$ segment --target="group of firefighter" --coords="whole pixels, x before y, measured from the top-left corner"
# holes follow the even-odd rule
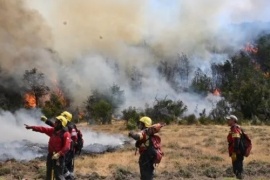
[[[41,116],[41,120],[51,127],[37,126],[30,126],[25,124],[25,129],[31,129],[37,132],[43,133],[49,136],[48,148],[48,152],[46,164],[46,180],[71,180],[75,179],[74,174],[74,162],[75,154],[80,154],[82,146],[83,141],[81,131],[77,129],[76,125],[72,121],[72,114],[67,111],[63,111],[60,115],[56,117],[54,123],[52,120],[48,119],[44,116]],[[79,142],[78,139],[81,139],[82,142]]]
[[[55,179],[57,180],[74,179],[74,157],[76,153],[81,150],[76,149],[76,144],[78,136],[78,131],[75,124],[71,122],[72,118],[71,112],[64,111],[61,115],[56,117],[56,121],[54,123],[50,120],[43,116],[41,118],[46,124],[53,127],[33,126],[25,125],[26,129],[31,129],[34,131],[44,133],[50,137],[49,142],[48,153],[46,165],[47,169],[46,174],[46,180],[51,180]],[[150,154],[148,150],[150,138],[156,132],[149,129],[153,126],[151,118],[145,116],[139,119],[139,126],[140,132],[135,132],[131,131],[128,135],[136,141],[135,145],[139,150],[140,155],[139,160],[139,165],[141,180],[152,180],[154,177],[154,157]],[[238,124],[238,118],[234,115],[230,115],[226,117],[228,126],[230,126],[230,130],[228,136],[227,136],[229,156],[230,156],[232,161],[233,171],[237,179],[243,179],[243,163],[244,157],[241,153],[239,148],[239,144],[241,132],[241,128]]]

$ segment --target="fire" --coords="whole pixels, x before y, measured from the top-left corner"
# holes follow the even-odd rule
[[[265,72],[264,74],[265,78],[270,78],[270,73],[269,72]]]
[[[36,106],[36,100],[35,96],[33,92],[29,92],[25,94],[24,97],[24,106],[27,108],[35,108]]]
[[[53,86],[52,90],[53,88],[52,92],[59,98],[61,105],[66,106],[70,105],[69,104],[69,101],[64,92],[60,87],[60,83],[58,82],[56,78],[55,78],[53,79],[52,80]]]
[[[221,92],[219,89],[215,89],[213,92],[213,95],[216,96],[220,96]]]
[[[82,111],[81,110],[78,114],[78,116],[79,120],[83,119],[85,117],[85,113]]]
[[[256,54],[258,52],[258,48],[251,44],[252,43],[247,43],[244,49],[245,49],[246,52]]]
[[[57,86],[56,85],[54,92],[58,97],[60,101],[63,106],[67,106],[68,105],[68,101],[66,97],[65,96],[64,92]]]

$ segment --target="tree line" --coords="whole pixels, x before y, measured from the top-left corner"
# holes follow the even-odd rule
[[[164,78],[177,93],[186,92],[192,92],[198,94],[203,98],[218,89],[220,93],[221,99],[211,111],[208,115],[204,109],[199,113],[199,117],[192,114],[186,114],[188,107],[179,99],[171,99],[164,97],[161,99],[154,99],[152,105],[146,104],[144,109],[140,109],[136,107],[130,107],[121,111],[121,118],[127,120],[127,124],[129,128],[133,128],[140,116],[146,115],[158,121],[163,121],[167,123],[175,122],[188,124],[197,123],[207,124],[210,123],[224,123],[224,116],[232,112],[240,118],[255,124],[270,124],[270,34],[264,34],[259,37],[246,48],[241,50],[227,59],[222,63],[215,63],[211,64],[211,74],[204,72],[199,68],[193,70],[186,55],[180,54],[174,59],[169,61],[161,60],[156,68],[162,78]],[[104,124],[111,123],[112,117],[119,109],[125,101],[125,93],[118,84],[113,84],[106,90],[92,90],[86,98],[83,104],[83,110],[72,106],[72,102],[65,95],[65,93],[60,94],[49,89],[45,82],[45,75],[35,67],[34,69],[26,70],[22,77],[23,86],[16,87],[16,81],[7,74],[4,70],[0,69],[0,78],[1,82],[0,89],[0,108],[4,110],[14,111],[20,108],[32,108],[25,106],[25,93],[30,92],[35,99],[36,107],[41,108],[42,112],[48,117],[52,117],[60,113],[64,109],[69,109],[77,115],[77,121],[82,119],[86,120],[90,123],[97,123]],[[142,83],[142,73],[135,66],[128,75],[130,79],[130,87],[135,91],[139,90]],[[41,99],[49,94],[49,99],[40,104]],[[190,75],[194,72],[194,77]],[[64,86],[59,88],[64,90]]]

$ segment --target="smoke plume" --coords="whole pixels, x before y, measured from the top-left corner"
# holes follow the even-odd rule
[[[15,1],[0,0],[0,21],[1,25],[0,32],[0,67],[20,85],[23,71],[36,67],[45,74],[48,79],[48,83],[55,81],[62,82],[75,106],[80,106],[93,89],[108,89],[114,82],[125,91],[126,103],[123,108],[130,106],[143,106],[154,101],[155,97],[162,98],[166,97],[183,100],[188,107],[190,113],[205,108],[212,108],[212,99],[202,99],[198,96],[188,93],[176,93],[164,78],[160,77],[156,67],[160,61],[173,61],[181,53],[186,54],[193,69],[200,67],[207,73],[212,62],[221,62],[227,59],[229,55],[241,49],[247,41],[252,41],[262,30],[269,29],[269,2],[265,0],[252,1],[248,0],[233,1],[195,0],[176,0],[166,1],[162,0],[136,1],[129,0],[125,1],[117,0],[100,1],[96,0],[62,0],[56,1],[50,0],[45,2],[41,0],[31,1],[13,0]],[[130,75],[135,66],[141,76],[141,91],[135,93],[130,87]]]

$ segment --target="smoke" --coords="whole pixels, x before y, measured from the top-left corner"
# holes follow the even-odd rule
[[[27,109],[21,109],[13,113],[6,111],[0,111],[0,120],[2,123],[0,127],[0,136],[2,137],[0,140],[0,161],[13,158],[19,160],[29,160],[46,155],[48,146],[49,137],[45,134],[25,129],[24,124],[35,126],[47,126],[39,119],[42,114],[39,109],[25,110]],[[82,134],[83,134],[85,153],[98,153],[106,151],[109,148],[114,148],[119,147],[123,145],[127,138],[117,134],[113,135],[102,133],[93,132],[86,129],[82,129]]]
[[[67,0],[54,1],[50,0],[45,2],[41,0],[31,1],[13,0],[15,1],[1,0],[0,5],[0,21],[1,25],[0,32],[0,64],[2,68],[20,84],[24,71],[36,67],[46,75],[49,81],[62,82],[70,97],[74,106],[81,106],[93,89],[107,89],[115,83],[126,93],[126,103],[122,108],[130,106],[142,106],[146,103],[154,102],[155,97],[162,98],[167,97],[172,99],[181,100],[189,107],[189,113],[197,112],[198,107],[212,109],[213,99],[202,99],[195,94],[175,92],[168,83],[157,71],[157,64],[162,60],[171,62],[181,53],[186,54],[193,69],[200,67],[207,72],[212,62],[223,62],[228,56],[242,48],[247,41],[251,41],[263,30],[269,30],[269,2],[265,0],[252,1],[248,0],[233,1],[195,0],[151,0],[147,1],[117,0],[100,1],[96,0],[81,0],[77,1]],[[130,75],[134,67],[138,70],[141,76],[141,88],[140,92],[134,92],[130,87]]]

